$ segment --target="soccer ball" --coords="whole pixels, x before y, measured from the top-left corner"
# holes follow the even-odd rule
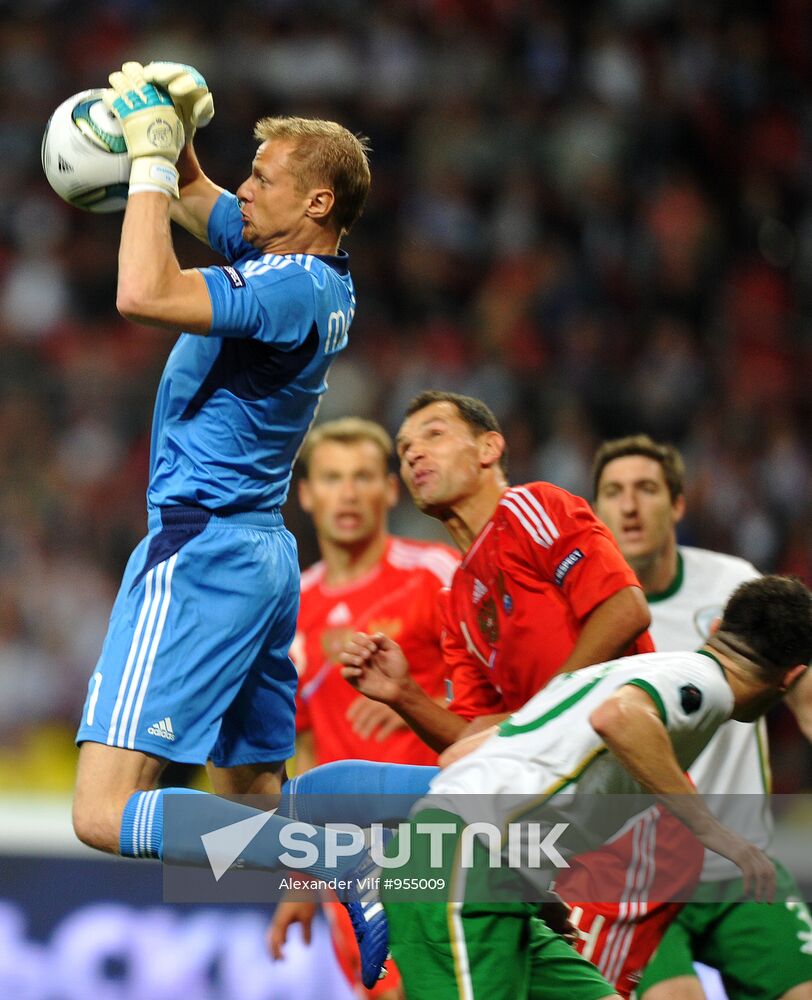
[[[120,124],[102,102],[102,89],[92,89],[73,95],[58,106],[46,125],[41,148],[42,165],[49,184],[60,197],[76,207],[98,213],[122,211],[126,205],[131,164]]]

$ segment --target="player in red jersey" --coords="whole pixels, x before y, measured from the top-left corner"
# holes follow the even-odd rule
[[[330,586],[324,560],[303,573],[299,619],[293,659],[302,668],[296,712],[300,752],[312,742],[313,762],[320,764],[335,760],[358,759],[431,765],[438,757],[393,711],[361,697],[341,678],[337,658],[348,637],[356,630],[383,632],[399,643],[410,661],[416,664],[414,678],[429,695],[440,699],[445,693],[441,638],[441,618],[438,591],[449,583],[459,557],[446,547],[389,536],[379,562],[356,581]],[[336,719],[347,722],[336,726]]]
[[[413,541],[387,534],[387,515],[397,498],[397,478],[387,470],[394,448],[387,432],[376,423],[352,417],[323,423],[310,432],[298,460],[300,505],[313,519],[322,559],[302,574],[300,609],[291,655],[299,672],[296,773],[333,760],[355,759],[423,765],[436,764],[437,756],[392,709],[358,695],[341,676],[337,656],[349,636],[356,630],[380,631],[400,643],[415,667],[415,679],[429,697],[443,699],[445,671],[442,653],[438,592],[449,584],[460,557],[446,545]],[[349,982],[360,983],[357,950],[345,908],[329,904],[325,911],[330,922],[336,953]],[[289,924],[301,921],[307,938],[316,907],[302,902],[283,902],[276,910],[270,933],[271,951],[279,957]],[[398,995],[399,976],[389,962],[389,977],[368,994],[378,999]]]
[[[397,479],[386,471],[393,445],[380,425],[351,417],[317,426],[309,436],[298,462],[303,474],[299,484],[299,504],[312,516],[323,559],[303,574],[297,632],[291,654],[300,673],[297,706],[297,772],[317,764],[352,758],[403,763],[436,764],[436,756],[391,709],[360,696],[341,678],[338,654],[354,631],[382,632],[400,644],[414,668],[414,679],[429,697],[441,700],[445,693],[438,592],[449,584],[460,559],[448,546],[393,537],[387,533],[387,514],[397,497]]]
[[[342,655],[345,677],[363,693],[389,704],[430,745],[440,752],[462,736],[492,724],[518,708],[558,673],[571,671],[630,652],[652,651],[653,647],[646,630],[651,618],[643,593],[614,540],[584,500],[546,482],[507,487],[504,438],[490,409],[478,400],[452,393],[427,391],[411,402],[396,441],[402,477],[419,509],[442,520],[464,555],[447,599],[444,649],[453,700],[446,709],[427,696],[410,674],[408,661],[396,644],[382,634],[358,636]]]

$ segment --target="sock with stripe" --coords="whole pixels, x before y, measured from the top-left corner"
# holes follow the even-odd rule
[[[222,828],[248,820],[261,820],[250,833],[248,840],[238,852],[242,867],[255,870],[276,871],[289,868],[325,880],[334,878],[350,879],[357,866],[368,857],[360,842],[355,853],[337,858],[329,868],[326,863],[327,843],[324,828],[312,825],[307,831],[307,843],[315,849],[307,864],[284,865],[280,858],[292,851],[296,857],[302,856],[302,848],[292,846],[290,839],[283,841],[284,834],[295,821],[288,817],[268,813],[216,795],[185,788],[168,788],[132,794],[124,809],[120,838],[120,851],[123,856],[159,858],[169,863],[209,868],[210,862],[202,837]],[[165,841],[165,796],[196,794],[198,801],[183,808],[182,822],[174,822],[170,844]]]
[[[159,859],[163,857],[164,807],[163,799],[165,794],[206,794],[196,790],[187,788],[168,788],[134,793],[128,800],[123,811],[119,845],[121,855],[125,857],[143,857]]]
[[[430,782],[440,770],[436,767],[349,760],[332,762],[315,768],[284,783],[277,813],[316,825],[331,822],[343,822],[366,826],[375,823],[387,823],[405,819],[416,802],[428,793]]]

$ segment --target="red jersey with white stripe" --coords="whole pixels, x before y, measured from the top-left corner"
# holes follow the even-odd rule
[[[550,483],[538,482],[506,489],[493,515],[467,552],[454,577],[446,606],[444,649],[451,680],[451,708],[465,719],[518,709],[549,682],[570,654],[584,621],[597,606],[623,588],[640,585],[607,528],[596,517],[587,502]],[[628,652],[650,652],[655,647],[645,632]]]
[[[350,705],[361,696],[342,678],[337,657],[349,636],[356,631],[381,632],[400,644],[411,668],[412,676],[432,698],[444,695],[446,672],[441,645],[442,624],[438,596],[440,590],[449,585],[460,556],[448,546],[393,537],[389,537],[382,560],[362,578],[340,587],[330,587],[324,582],[325,566],[321,561],[302,574],[300,611],[291,656],[299,672],[299,690],[297,700],[297,730],[313,730],[317,764],[346,759],[427,765],[436,764],[438,756],[409,729],[400,729],[379,743],[375,738],[362,738],[353,731],[345,716]]]
[[[571,921],[580,932],[575,949],[593,963],[624,998],[630,996],[666,930],[698,883],[704,858],[704,848],[692,833],[672,815],[658,807],[653,807],[640,816],[629,829],[600,849],[577,857],[557,881],[556,890],[572,908]]]

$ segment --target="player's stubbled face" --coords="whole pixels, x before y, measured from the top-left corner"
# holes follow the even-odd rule
[[[612,532],[627,560],[651,556],[664,548],[681,514],[681,506],[672,502],[660,463],[641,454],[621,457],[607,463],[602,472],[598,486],[595,509],[598,516]]]
[[[295,145],[291,140],[276,139],[262,142],[253,161],[251,174],[237,189],[236,194],[241,203],[242,233],[244,239],[258,249],[284,251],[296,237],[305,217],[305,211],[309,203],[309,193],[301,189],[288,167],[288,159]]]
[[[440,517],[454,505],[471,494],[477,486],[481,469],[479,441],[469,425],[459,416],[456,406],[448,401],[432,403],[406,418],[399,431],[396,440],[401,475],[416,505],[426,513]]]
[[[299,494],[301,505],[311,516],[320,539],[340,546],[364,542],[385,529],[387,513],[396,500],[397,486],[394,476],[388,473],[381,449],[372,441],[343,442],[324,440],[314,448],[309,461],[307,478],[300,481]]]

